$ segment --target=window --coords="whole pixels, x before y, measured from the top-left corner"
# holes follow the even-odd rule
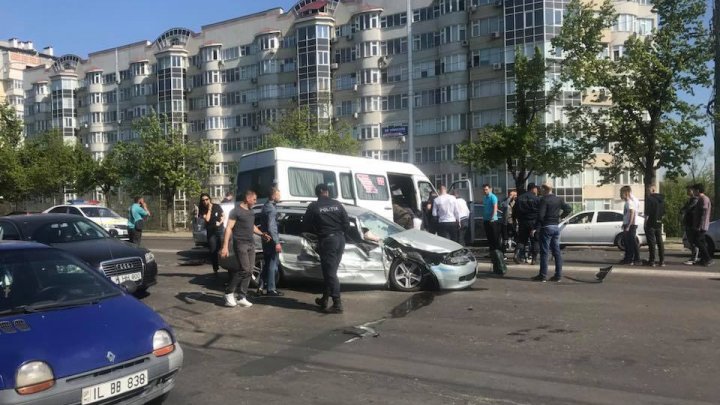
[[[342,198],[347,199],[353,199],[354,197],[352,187],[352,179],[350,173],[340,173],[340,182],[341,194]]]
[[[568,219],[568,224],[587,224],[592,222],[592,220],[594,213],[592,212],[589,212],[585,213],[579,214],[573,217],[569,220]]]
[[[472,22],[471,31],[471,35],[474,37],[491,35],[496,32],[501,35],[503,30],[502,17],[496,17],[492,17],[480,19]]]
[[[237,177],[237,196],[243,196],[246,190],[252,190],[256,192],[258,199],[267,199],[269,190],[275,183],[275,173],[274,175],[275,166],[240,172]]]
[[[430,193],[434,190],[431,184],[427,182],[421,181],[422,182],[418,182],[418,188],[420,196],[420,200],[424,202],[429,200]]]
[[[0,240],[19,240],[20,238],[19,232],[13,224],[6,222],[0,222]]]
[[[623,215],[620,213],[609,211],[600,211],[599,213],[598,211],[597,223],[614,222],[622,222],[623,220]]]
[[[316,198],[315,189],[316,185],[323,183],[327,184],[331,198],[337,198],[337,189],[335,176],[335,172],[300,168],[289,168],[288,170],[290,195],[298,197],[307,197]]]
[[[407,16],[405,12],[401,12],[403,13],[399,13],[380,17],[380,28],[391,28],[403,26],[406,24]]]
[[[629,14],[619,14],[618,19],[616,23],[612,28],[613,31],[630,32],[634,31],[635,26],[636,22],[636,16]]]
[[[385,177],[381,175],[373,175],[358,173],[355,176],[356,184],[356,188],[358,191],[358,198],[363,200],[380,201],[387,201],[389,198],[389,194]]]

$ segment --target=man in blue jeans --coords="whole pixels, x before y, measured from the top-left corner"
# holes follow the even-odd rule
[[[270,240],[263,240],[263,268],[259,278],[259,283],[258,294],[262,293],[263,287],[265,287],[267,296],[283,296],[284,294],[276,289],[275,283],[278,266],[279,255],[282,250],[278,231],[276,203],[280,201],[281,195],[277,187],[271,188],[268,201],[264,205],[261,212],[261,229],[270,236]]]
[[[538,216],[533,233],[540,231],[540,273],[531,279],[534,281],[543,282],[547,281],[548,265],[548,253],[551,251],[555,261],[555,274],[550,280],[554,282],[560,282],[562,278],[562,257],[560,249],[559,238],[560,234],[559,223],[561,219],[567,217],[572,211],[571,207],[561,198],[552,193],[553,189],[551,182],[547,182],[541,186],[543,194],[541,201],[540,199]]]

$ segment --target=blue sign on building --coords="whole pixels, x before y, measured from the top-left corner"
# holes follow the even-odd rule
[[[406,136],[408,133],[408,125],[397,125],[395,126],[388,126],[382,128],[382,136],[390,138],[397,137]]]

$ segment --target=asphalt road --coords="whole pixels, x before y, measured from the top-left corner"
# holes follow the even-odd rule
[[[561,284],[529,282],[536,268],[512,265],[507,276],[501,279],[484,274],[468,291],[403,293],[344,285],[343,298],[346,309],[344,315],[321,315],[312,304],[317,283],[297,283],[283,287],[285,298],[251,298],[255,305],[249,309],[222,307],[222,280],[214,280],[210,266],[202,260],[203,249],[194,249],[190,240],[144,237],[144,244],[154,251],[160,267],[159,282],[143,300],[174,326],[185,351],[185,364],[168,404],[369,404],[710,404],[719,402],[720,349],[720,275],[717,267],[700,269],[680,265],[684,253],[675,250],[668,258],[672,265],[661,269],[617,268],[601,283],[594,280],[595,264],[620,260],[620,251],[608,249],[570,249],[566,251],[566,277]],[[486,259],[481,259],[481,269],[487,269]]]

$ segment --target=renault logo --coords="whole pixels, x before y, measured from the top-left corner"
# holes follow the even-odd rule
[[[110,351],[108,351],[106,355],[107,360],[112,363],[113,363],[115,359],[115,355]]]

